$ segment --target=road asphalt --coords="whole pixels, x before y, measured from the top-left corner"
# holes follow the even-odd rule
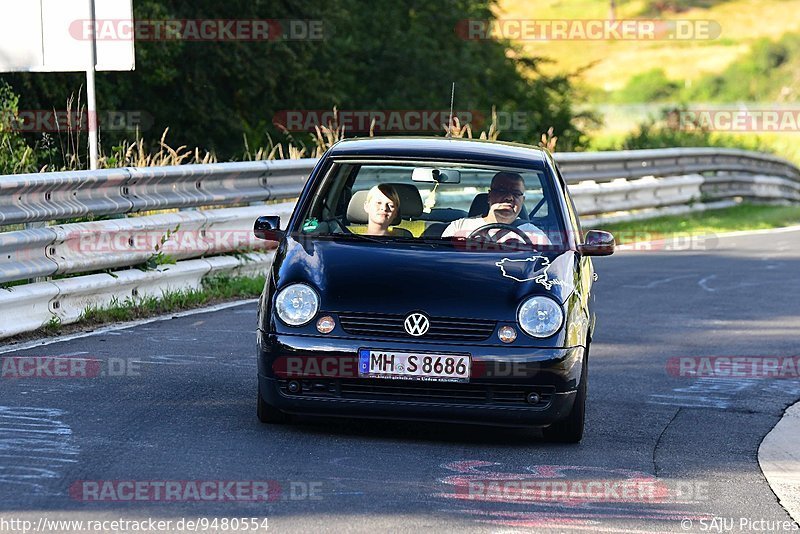
[[[798,374],[781,376],[746,366],[723,377],[734,358],[769,358],[785,366],[796,356],[800,325],[800,230],[709,239],[686,250],[628,250],[596,261],[597,332],[592,349],[586,435],[579,445],[556,445],[543,441],[539,431],[431,423],[302,418],[287,426],[261,425],[256,418],[255,304],[248,303],[35,346],[1,348],[0,360],[57,357],[91,360],[94,378],[0,378],[0,531],[87,532],[94,526],[133,531],[132,524],[88,523],[92,521],[163,521],[170,532],[246,531],[262,531],[266,518],[270,531],[335,532],[411,531],[474,532],[775,532],[799,530],[762,473],[773,459],[759,454],[761,443],[800,396]],[[794,456],[796,474],[798,442],[776,437],[776,442]],[[712,369],[714,376],[693,376],[692,370]],[[55,524],[62,519],[84,523]]]

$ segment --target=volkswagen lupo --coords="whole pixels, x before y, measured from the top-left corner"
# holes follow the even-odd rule
[[[550,154],[544,149],[507,143],[443,138],[374,138],[341,141],[327,151],[315,167],[284,230],[277,216],[260,217],[253,228],[257,237],[277,242],[276,256],[260,299],[258,314],[258,418],[263,422],[287,422],[293,414],[445,421],[541,428],[546,439],[574,443],[582,439],[587,392],[588,357],[595,324],[591,289],[595,278],[591,257],[613,254],[614,237],[598,230],[583,234],[565,182]]]

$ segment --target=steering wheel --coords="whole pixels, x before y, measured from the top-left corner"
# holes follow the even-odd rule
[[[526,244],[533,245],[533,243],[527,234],[518,228],[512,225],[503,223],[490,223],[473,230],[467,237],[467,239],[482,238],[496,244],[501,236],[507,235],[504,233],[498,232],[493,236],[489,234],[489,230],[500,229],[504,229],[513,233],[521,239]]]

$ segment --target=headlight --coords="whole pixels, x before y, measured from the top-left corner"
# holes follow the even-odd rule
[[[525,332],[531,336],[539,338],[545,338],[554,334],[561,328],[563,321],[563,312],[560,306],[554,300],[547,297],[539,296],[535,296],[530,298],[523,303],[519,310],[517,319],[520,326]]]
[[[287,286],[278,293],[275,304],[278,317],[286,324],[292,326],[301,326],[307,323],[313,319],[317,313],[319,308],[319,300],[315,291],[307,285],[298,283]]]

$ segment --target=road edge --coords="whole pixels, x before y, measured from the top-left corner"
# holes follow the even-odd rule
[[[109,332],[127,329],[146,324],[199,314],[208,313],[259,302],[257,297],[249,299],[241,299],[205,307],[194,308],[187,310],[172,312],[168,314],[158,315],[138,320],[99,326],[91,330],[49,338],[41,338],[16,345],[0,345],[0,354],[24,350],[96,335],[100,335]]]
[[[800,401],[786,409],[781,419],[776,425],[765,437],[758,449],[758,460],[760,468],[770,487],[781,505],[796,523],[800,526],[800,445]]]

